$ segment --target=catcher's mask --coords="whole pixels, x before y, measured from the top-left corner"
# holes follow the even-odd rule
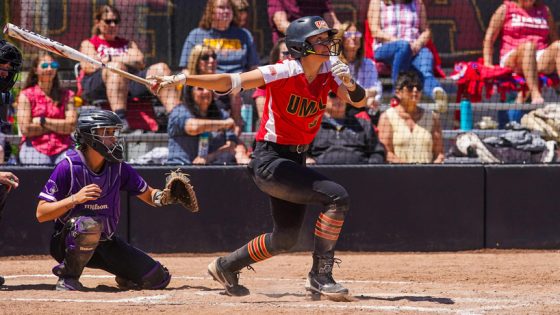
[[[123,124],[120,118],[114,112],[107,110],[89,110],[91,111],[82,112],[78,118],[77,127],[74,137],[77,144],[81,146],[85,145],[92,148],[103,156],[108,162],[121,162],[124,160],[123,151],[124,141],[121,135]]]
[[[313,54],[328,56],[338,56],[340,53],[340,39],[335,39],[331,38],[339,31],[333,28],[329,28],[325,20],[318,16],[308,16],[297,19],[291,22],[286,31],[286,44],[291,56],[296,59]],[[326,40],[312,44],[308,42],[309,37],[317,35],[328,31],[329,38]],[[315,51],[313,47],[315,45],[323,45],[327,47],[329,52],[328,54],[320,54]]]
[[[9,91],[15,83],[17,75],[22,68],[22,56],[20,52],[16,47],[9,43],[4,40],[0,40],[0,93],[4,93]]]

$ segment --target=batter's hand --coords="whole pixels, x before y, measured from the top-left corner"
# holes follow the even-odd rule
[[[0,172],[0,184],[6,185],[8,187],[8,191],[9,191],[13,188],[17,188],[19,185],[19,180],[13,173],[9,172]]]
[[[187,74],[181,73],[180,74],[168,76],[150,76],[145,79],[152,81],[152,85],[150,87],[151,91],[155,94],[157,95],[160,91],[162,89],[168,86],[172,85],[176,85],[180,83],[186,82],[186,75]]]
[[[349,68],[346,64],[339,60],[337,60],[333,65],[331,69],[332,73],[340,78],[345,86],[348,88],[352,89],[355,85],[355,83],[350,72]]]
[[[74,199],[76,204],[81,204],[87,202],[87,201],[96,200],[100,197],[102,191],[100,187],[98,185],[94,184],[90,184],[88,185],[83,187],[79,192],[74,195]]]

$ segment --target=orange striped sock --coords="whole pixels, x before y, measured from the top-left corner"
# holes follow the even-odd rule
[[[332,241],[336,241],[338,239],[344,220],[339,220],[329,217],[322,212],[316,222],[315,229],[315,236],[328,240]]]
[[[247,244],[247,247],[249,255],[254,262],[258,262],[272,257],[272,256],[267,249],[265,240],[266,238],[266,233],[256,237]]]

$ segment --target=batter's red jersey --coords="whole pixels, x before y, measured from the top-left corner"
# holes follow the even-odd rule
[[[262,120],[256,136],[256,141],[268,141],[276,143],[294,145],[311,143],[319,129],[329,91],[337,92],[341,80],[332,74],[331,68],[335,58],[324,63],[315,79],[310,84],[306,78],[301,63],[297,60],[287,60],[277,64],[264,66],[257,68],[262,72],[266,86],[266,100]]]

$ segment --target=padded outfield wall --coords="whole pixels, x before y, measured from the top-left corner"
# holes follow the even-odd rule
[[[351,209],[339,242],[339,250],[366,251],[450,251],[486,248],[560,248],[560,202],[557,196],[557,180],[560,176],[560,166],[372,166],[316,167],[319,171],[331,177],[346,187],[351,197]],[[202,210],[196,214],[189,213],[177,206],[151,208],[134,197],[122,194],[122,215],[118,234],[136,246],[150,252],[205,252],[228,251],[236,248],[255,236],[272,228],[267,197],[260,192],[249,177],[245,167],[192,167],[184,169],[192,176]],[[21,186],[10,194],[0,227],[0,255],[47,254],[53,223],[38,224],[35,218],[36,197],[51,172],[50,168],[13,168],[21,181]],[[308,250],[312,248],[314,222],[320,207],[310,206],[297,250]],[[161,187],[168,168],[164,167],[138,168],[141,175],[154,187]]]

